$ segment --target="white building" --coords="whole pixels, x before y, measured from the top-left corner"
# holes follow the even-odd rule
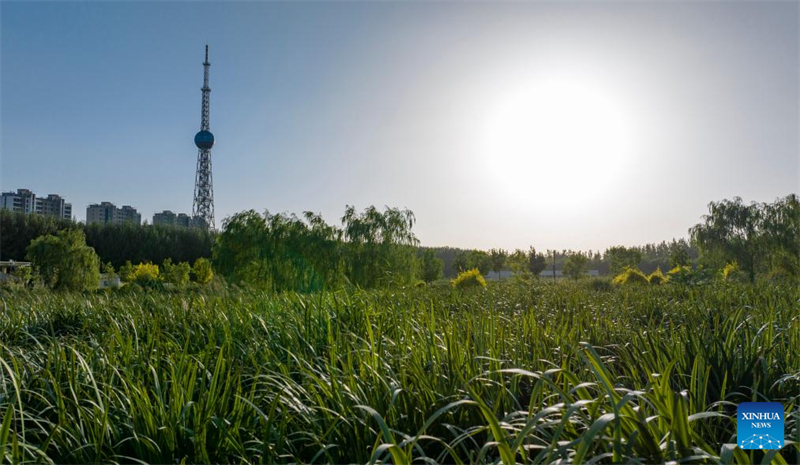
[[[68,203],[60,196],[56,194],[50,194],[46,197],[37,197],[35,193],[28,189],[18,189],[17,192],[5,192],[0,195],[0,208],[16,212],[28,214],[32,213],[64,219],[68,220],[72,219],[72,205]]]

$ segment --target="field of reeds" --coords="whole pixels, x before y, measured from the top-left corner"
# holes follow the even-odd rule
[[[507,283],[462,291],[433,287],[397,290],[275,295],[241,290],[168,292],[126,290],[82,294],[19,290],[0,295],[0,453],[5,461],[48,463],[253,463],[257,462],[352,463],[384,462],[403,463],[565,462],[584,463],[800,463],[798,408],[800,401],[800,292],[795,286],[719,284],[694,288],[672,285],[628,289],[577,283]],[[736,447],[735,407],[742,401],[780,401],[786,408],[786,446],[781,452],[743,451]]]

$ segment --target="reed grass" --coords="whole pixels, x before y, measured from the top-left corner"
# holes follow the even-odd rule
[[[459,290],[435,286],[397,290],[274,295],[241,290],[169,292],[147,291],[79,294],[19,291],[0,295],[0,455],[8,462],[67,463],[286,463],[422,463],[554,463],[800,463],[797,405],[800,401],[800,292],[796,287],[729,283],[695,288],[673,285],[595,290],[580,283],[505,283],[493,283],[486,289]],[[787,445],[781,452],[741,451],[735,445],[735,408],[741,401],[778,401],[786,405]]]

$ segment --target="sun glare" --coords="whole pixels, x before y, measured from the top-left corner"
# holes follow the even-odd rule
[[[483,159],[486,163],[486,169],[495,179],[494,184],[505,193],[523,199],[540,199],[546,196],[556,208],[588,203],[609,186],[616,182],[631,159],[632,135],[630,119],[619,103],[601,89],[586,82],[560,79],[530,83],[526,88],[513,90],[495,102],[495,107],[484,115]]]

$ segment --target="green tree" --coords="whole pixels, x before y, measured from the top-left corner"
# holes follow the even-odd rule
[[[456,274],[460,273],[469,269],[469,253],[460,250],[455,253],[452,264],[452,269]]]
[[[520,249],[516,249],[513,253],[510,253],[506,259],[506,263],[509,269],[513,271],[516,274],[528,274],[528,254],[524,251]]]
[[[634,248],[629,248],[622,246],[615,246],[606,250],[605,255],[609,262],[609,271],[612,276],[616,276],[621,273],[627,268],[637,268],[642,260],[642,252]]]
[[[183,261],[192,262],[199,257],[210,257],[215,235],[213,231],[197,228],[137,225],[128,223],[122,224],[77,224],[69,220],[64,220],[44,215],[29,214],[0,210],[0,229],[3,233],[3,241],[0,250],[0,259],[25,260],[27,247],[33,239],[46,235],[52,235],[67,229],[81,229],[85,234],[86,245],[93,248],[103,263],[110,262],[116,267],[121,267],[127,260],[136,263],[149,261],[159,263],[169,257],[175,262]]]
[[[508,254],[506,250],[502,249],[491,249],[489,252],[490,269],[498,274],[498,279],[500,279],[500,273],[505,267]]]
[[[755,203],[747,205],[743,203],[741,198],[735,197],[732,201],[727,199],[709,204],[709,214],[703,216],[703,222],[693,227],[689,231],[693,240],[706,260],[721,267],[728,263],[736,262],[748,278],[750,282],[754,282],[756,274],[763,262],[765,241],[763,236],[764,216],[761,206]]]
[[[763,205],[764,216],[763,225],[766,245],[769,249],[768,259],[772,273],[784,274],[796,278],[800,275],[800,200],[796,194],[791,194],[771,204]]]
[[[119,274],[121,281],[126,282],[132,282],[134,279],[134,267],[130,261],[126,261],[119,269]]]
[[[491,269],[491,262],[488,252],[478,250],[474,250],[469,252],[468,259],[468,265],[467,270],[478,269],[481,275],[486,275]]]
[[[338,287],[347,283],[366,288],[411,284],[418,277],[417,240],[412,231],[414,219],[412,211],[389,208],[382,212],[371,206],[360,213],[348,206],[342,221],[342,229],[327,224],[319,215],[307,212],[301,217],[283,214],[272,215],[267,212],[261,215],[252,210],[234,215],[223,223],[223,233],[218,235],[213,250],[214,269],[231,282],[244,283],[276,291],[291,291],[308,292]]]
[[[189,283],[190,278],[191,266],[186,262],[181,262],[177,264],[173,264],[171,259],[167,258],[163,263],[162,267],[163,271],[162,276],[162,280],[165,282],[179,287],[184,286]]]
[[[444,266],[444,261],[437,257],[433,249],[425,249],[422,254],[421,259],[421,277],[427,284],[441,278],[443,276]]]
[[[536,277],[539,277],[542,271],[546,268],[547,264],[546,256],[541,253],[537,253],[536,249],[532,246],[530,246],[528,254],[528,262],[527,267],[528,271]]]
[[[567,256],[566,262],[564,263],[563,274],[573,279],[579,279],[586,271],[589,259],[586,255],[580,252],[573,252]]]
[[[410,284],[416,276],[416,255],[414,247],[419,243],[412,230],[415,219],[413,211],[386,207],[382,213],[372,205],[361,213],[357,213],[354,207],[347,206],[342,221],[346,249],[345,262],[346,273],[350,282],[366,288],[381,287],[392,284]]]
[[[160,285],[162,278],[158,265],[147,262],[141,263],[133,267],[133,271],[131,275],[131,281],[143,286],[155,286]]]
[[[31,261],[46,284],[55,289],[74,290],[78,291],[97,288],[100,280],[99,269],[99,258],[92,248],[87,246],[83,232],[77,229],[68,229],[60,231],[54,235],[46,235],[33,240],[27,249],[26,258]]]
[[[686,249],[682,247],[674,247],[670,253],[669,260],[670,268],[688,266],[692,263],[688,253]]]
[[[204,258],[199,258],[193,263],[191,275],[194,282],[201,284],[207,284],[212,280],[213,276],[212,266],[210,261]]]
[[[112,262],[106,262],[106,263],[102,265],[102,273],[106,275],[109,279],[113,279],[116,275],[116,271],[114,267],[111,263]]]

